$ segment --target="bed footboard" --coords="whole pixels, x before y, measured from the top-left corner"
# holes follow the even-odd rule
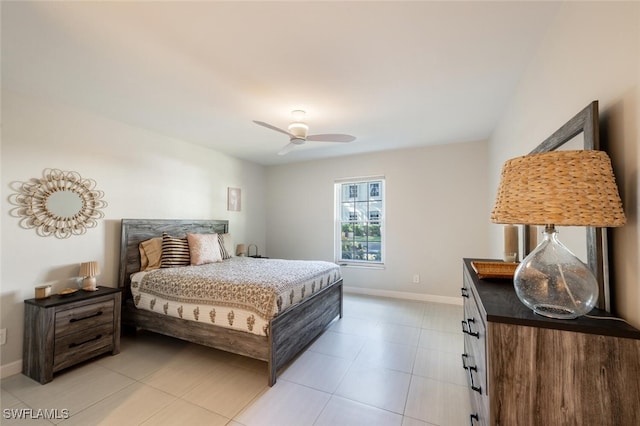
[[[343,289],[343,282],[342,279],[321,291],[314,296],[288,310],[283,314],[278,316],[271,321],[269,372],[269,387],[275,384],[277,371],[281,368],[302,350],[314,339],[325,330],[328,325],[337,317],[342,317]]]
[[[339,281],[324,289],[312,297],[282,313],[271,321],[269,338],[234,330],[168,316],[135,308],[131,299],[122,308],[122,326],[131,326],[210,347],[260,360],[267,362],[269,387],[276,383],[276,373],[322,332],[337,317],[342,317],[343,291],[343,280]]]

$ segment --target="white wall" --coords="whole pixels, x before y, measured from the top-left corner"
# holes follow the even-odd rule
[[[628,221],[627,225],[612,231],[613,278],[614,304],[619,314],[640,328],[640,264],[638,215],[640,154],[638,147],[640,126],[640,2],[569,2],[564,4],[522,79],[517,92],[489,142],[490,183],[491,191],[488,204],[493,203],[502,163],[509,158],[525,154],[593,100],[599,100],[603,142],[612,159]],[[491,225],[492,255],[498,256],[503,248],[499,225]]]
[[[381,175],[386,176],[386,261],[384,270],[343,267],[344,285],[354,290],[400,297],[415,297],[430,300],[453,301],[458,299],[462,270],[462,257],[486,257],[489,249],[487,225],[489,218],[486,202],[487,187],[487,142],[475,142],[410,149],[269,167],[267,171],[267,232],[268,254],[273,257],[334,260],[334,180],[341,178]],[[412,275],[420,274],[421,284],[412,284]]]
[[[2,91],[2,139],[1,180],[2,195],[1,252],[1,315],[0,328],[8,328],[7,344],[1,347],[2,366],[19,364],[22,354],[23,300],[34,296],[34,286],[52,283],[54,292],[69,286],[75,286],[80,262],[97,259],[101,268],[98,285],[117,287],[120,233],[120,219],[126,218],[226,219],[230,220],[230,230],[237,242],[265,244],[264,187],[264,167],[235,159],[211,150],[61,105],[48,103],[14,93]],[[80,175],[97,181],[97,188],[104,191],[108,206],[98,227],[90,230],[84,235],[62,240],[51,237],[38,237],[34,230],[20,229],[17,219],[9,216],[10,206],[7,201],[12,182],[22,182],[41,176],[44,168],[54,168],[78,171]],[[242,212],[226,211],[226,191],[229,186],[242,188]]]

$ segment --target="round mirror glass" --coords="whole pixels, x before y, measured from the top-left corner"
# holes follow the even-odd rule
[[[46,208],[53,214],[62,218],[71,218],[81,211],[83,204],[80,195],[72,191],[58,191],[51,194],[46,201]]]

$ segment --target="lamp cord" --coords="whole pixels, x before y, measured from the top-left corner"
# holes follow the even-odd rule
[[[559,271],[564,287],[570,298],[573,304],[576,309],[578,308],[578,304],[570,288],[567,284],[561,262],[555,250],[551,250],[556,259],[556,265]],[[547,234],[550,241],[554,240],[553,235],[556,232],[554,224],[546,224],[545,227],[544,233]],[[554,248],[552,244],[552,249]]]
[[[566,290],[575,306],[577,307],[577,303],[569,287],[566,282],[563,269],[561,263],[558,261],[557,265],[563,282],[565,285]],[[593,319],[602,320],[614,320],[623,322],[631,326],[629,322],[622,318],[616,317],[609,317],[597,316],[589,315],[585,314],[584,317]]]
[[[557,265],[565,288],[572,301],[574,305],[574,307],[578,308],[578,304],[575,299],[569,286],[567,285],[562,266],[559,261],[558,261]]]
[[[627,325],[631,325],[629,322],[622,318],[616,317],[607,317],[588,315],[582,315],[585,317],[593,319],[604,320],[614,320],[623,322],[627,324]],[[558,267],[562,278],[565,283],[565,287],[572,301],[577,308],[577,304],[573,295],[570,289],[566,284],[565,278],[564,275],[563,270],[560,264],[558,264]]]
[[[623,322],[629,325],[631,325],[629,322],[622,318],[616,317],[595,316],[591,315],[584,315],[584,317],[601,320],[615,320]]]
[[[631,325],[631,324],[622,318],[616,317],[607,317],[587,315],[582,315],[585,317],[593,319],[604,320],[615,320],[623,322],[629,325]],[[577,308],[577,304],[573,295],[570,289],[566,284],[565,278],[564,275],[563,270],[560,264],[558,262],[558,268],[560,272],[563,282],[565,282],[565,287],[572,301]]]

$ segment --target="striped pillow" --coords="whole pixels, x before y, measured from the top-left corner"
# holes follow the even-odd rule
[[[180,238],[171,236],[166,233],[163,233],[162,242],[162,249],[161,268],[170,268],[190,265],[190,252],[187,238]]]
[[[230,234],[226,233],[227,234],[218,234],[219,245],[221,254],[223,260],[231,258],[233,255],[233,243]]]

